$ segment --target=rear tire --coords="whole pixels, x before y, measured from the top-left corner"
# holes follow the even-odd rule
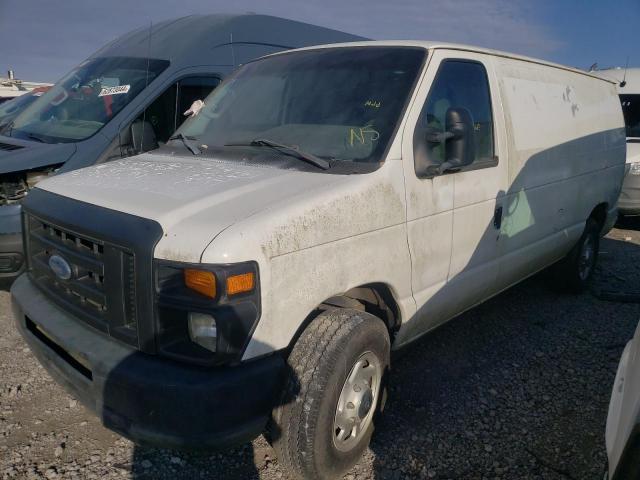
[[[368,445],[374,429],[374,419],[384,404],[386,375],[389,367],[390,341],[386,326],[379,318],[361,311],[346,309],[338,309],[321,314],[307,327],[295,345],[288,359],[288,372],[280,405],[274,409],[269,436],[277,454],[279,463],[294,477],[306,479],[330,479],[341,475],[357,462]]]
[[[559,289],[574,293],[579,293],[585,290],[595,270],[599,253],[600,227],[596,221],[590,218],[587,221],[584,232],[577,243],[565,258],[555,265],[551,272],[554,277],[554,281]]]

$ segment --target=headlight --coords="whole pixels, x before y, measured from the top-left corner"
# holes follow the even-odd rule
[[[640,175],[640,162],[630,163],[629,175]]]
[[[212,315],[195,312],[190,312],[188,318],[188,327],[190,339],[194,342],[211,351],[216,353],[217,345],[217,331],[216,320]]]
[[[156,261],[156,313],[157,349],[160,354],[177,359],[205,365],[209,365],[239,361],[260,316],[260,299],[258,265],[254,262],[221,265],[187,264],[178,262]]]

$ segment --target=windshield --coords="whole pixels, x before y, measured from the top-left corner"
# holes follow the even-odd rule
[[[199,113],[185,123],[178,131],[208,148],[217,147],[237,148],[257,140],[270,140],[325,159],[364,162],[380,162],[420,71],[426,52],[420,48],[392,47],[347,47],[293,52],[266,58],[245,65],[205,99],[205,105]]]
[[[90,137],[107,123],[156,77],[169,65],[168,61],[155,59],[116,57],[104,57],[90,59],[81,64],[19,115],[5,133],[11,136],[51,143],[75,142]]]
[[[640,94],[634,94],[632,95],[620,95],[620,98],[626,126],[626,137],[640,137]]]

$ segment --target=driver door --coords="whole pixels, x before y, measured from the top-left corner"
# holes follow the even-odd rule
[[[434,91],[438,89],[451,108],[464,108],[470,112],[473,120],[474,159],[472,164],[450,174],[454,180],[452,243],[451,261],[448,279],[449,286],[455,295],[458,313],[484,300],[496,292],[499,272],[500,241],[500,229],[503,216],[503,201],[508,182],[506,155],[501,158],[499,154],[505,150],[500,103],[497,96],[498,89],[493,69],[491,57],[480,54],[457,52],[441,63]]]
[[[500,102],[493,94],[497,89],[491,58],[481,54],[435,50],[428,66],[425,82],[428,86],[428,93],[411,135],[411,143],[403,142],[403,154],[408,151],[412,153],[413,165],[405,165],[413,170],[411,180],[407,181],[408,215],[408,235],[413,265],[412,283],[418,311],[419,334],[454,316],[495,293],[498,271],[501,204],[507,184],[507,163],[499,160],[499,153],[505,151],[505,140],[498,132],[504,131]],[[439,145],[427,140],[436,132],[446,134],[446,117],[448,109],[467,109],[473,120],[473,163],[460,169],[420,175],[420,155],[426,155],[431,164],[443,164],[447,139]]]

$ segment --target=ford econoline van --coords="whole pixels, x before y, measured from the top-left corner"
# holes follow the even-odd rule
[[[247,63],[208,96],[201,111],[178,129],[175,140],[151,153],[74,171],[39,182],[23,203],[28,270],[11,288],[17,326],[39,360],[53,376],[100,416],[105,425],[137,442],[182,448],[220,447],[248,440],[266,430],[282,464],[292,475],[305,478],[334,478],[355,462],[367,446],[386,397],[391,351],[410,343],[450,319],[550,265],[560,286],[578,292],[588,283],[596,264],[600,236],[613,226],[625,165],[625,122],[613,83],[577,70],[511,54],[458,45],[392,41],[333,45],[280,53]]]
[[[640,215],[640,68],[631,68],[625,69],[617,68],[593,72],[599,75],[616,82],[625,119],[627,140],[627,164],[625,177],[618,205],[621,215]]]
[[[0,286],[7,286],[24,268],[20,229],[20,202],[37,182],[50,175],[151,150],[167,140],[185,118],[184,114],[193,102],[204,98],[238,65],[260,56],[292,48],[331,42],[344,42],[363,38],[325,28],[275,17],[259,15],[193,15],[144,27],[124,35],[102,48],[63,77],[56,85],[3,128],[0,137]]]

